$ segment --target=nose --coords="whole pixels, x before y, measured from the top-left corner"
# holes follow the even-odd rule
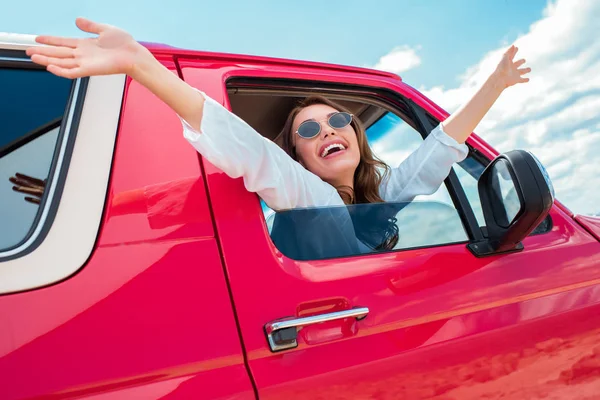
[[[326,139],[328,136],[332,135],[336,135],[335,129],[330,127],[331,126],[325,125],[327,126],[322,126],[322,130],[321,133],[322,139]]]

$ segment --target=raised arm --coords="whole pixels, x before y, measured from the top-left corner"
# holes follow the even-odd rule
[[[47,36],[38,36],[35,41],[49,46],[28,48],[27,52],[34,62],[46,66],[48,71],[59,76],[72,79],[87,76],[117,74],[126,74],[147,88],[177,113],[182,120],[184,136],[198,152],[232,178],[242,177],[247,190],[258,193],[272,209],[278,210],[299,207],[324,206],[342,202],[335,189],[310,172],[288,156],[279,146],[262,136],[246,123],[209,97],[190,86],[159,63],[147,49],[133,39],[127,32],[112,26],[100,24],[79,17],[75,23],[81,30],[99,35],[93,38],[78,39]]]
[[[498,98],[505,89],[516,84],[527,82],[530,80],[522,76],[532,71],[530,68],[520,68],[525,62],[524,58],[514,62],[518,48],[513,45],[504,53],[502,58],[496,69],[489,77],[473,97],[458,110],[442,122],[443,130],[450,136],[460,143],[464,143]]]
[[[72,79],[86,76],[118,74],[127,74],[152,92],[195,128],[199,129],[203,110],[204,98],[195,90],[167,69],[143,46],[134,40],[132,36],[123,30],[109,25],[101,24],[79,17],[75,23],[83,31],[99,35],[97,37],[80,39],[49,36],[38,36],[35,41],[49,46],[37,46],[26,49],[33,62],[46,66],[48,71],[59,76]]]

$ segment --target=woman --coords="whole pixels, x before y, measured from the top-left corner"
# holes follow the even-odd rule
[[[180,116],[184,129],[184,137],[207,159],[232,178],[242,177],[247,189],[258,194],[268,206],[276,210],[386,201],[409,201],[417,195],[433,193],[446,177],[452,164],[463,159],[467,152],[465,141],[505,88],[529,80],[522,76],[531,70],[521,67],[525,60],[513,61],[517,50],[514,46],[507,50],[495,71],[475,95],[459,110],[439,125],[415,152],[397,168],[391,171],[371,154],[363,129],[355,119],[335,104],[322,99],[310,99],[291,113],[278,141],[282,148],[257,133],[244,122],[210,98],[178,78],[158,62],[147,49],[138,43],[126,31],[78,17],[76,24],[81,30],[99,35],[94,38],[80,39],[40,36],[35,41],[50,46],[29,48],[27,52],[34,62],[46,66],[48,71],[65,78],[125,73],[155,94]]]

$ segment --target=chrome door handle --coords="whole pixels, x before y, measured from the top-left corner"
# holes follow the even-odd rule
[[[279,351],[297,347],[297,333],[303,327],[310,325],[347,318],[355,318],[358,320],[364,319],[369,312],[369,308],[364,307],[347,310],[298,318],[291,318],[279,320],[267,323],[264,327],[271,351]]]

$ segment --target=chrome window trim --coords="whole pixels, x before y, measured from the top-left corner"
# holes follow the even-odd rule
[[[24,62],[32,64],[34,63],[30,60],[32,59],[19,58],[9,57],[0,57],[0,61],[11,62],[20,62],[20,63]]]
[[[43,46],[35,41],[36,35],[28,34],[9,33],[5,32],[0,32],[0,49],[13,50],[24,50],[29,47],[34,46]]]

